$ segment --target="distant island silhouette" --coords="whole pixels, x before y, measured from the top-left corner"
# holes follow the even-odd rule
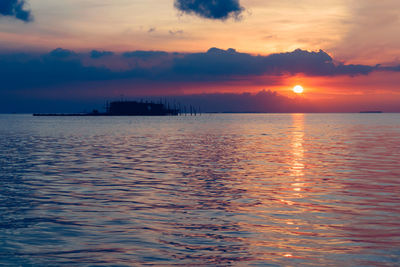
[[[360,111],[360,113],[384,113],[381,111],[377,111],[371,110],[373,111]]]

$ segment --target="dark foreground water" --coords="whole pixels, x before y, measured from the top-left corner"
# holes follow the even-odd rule
[[[400,114],[288,114],[236,115],[207,115],[191,117],[34,117],[27,115],[0,115],[0,265],[21,266],[135,266],[147,264],[159,266],[172,265],[249,266],[299,266],[322,265],[345,266],[394,266],[400,264]]]

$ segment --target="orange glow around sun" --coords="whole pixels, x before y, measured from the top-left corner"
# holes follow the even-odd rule
[[[297,85],[293,88],[293,92],[299,94],[303,93],[304,90],[302,86],[301,85]]]

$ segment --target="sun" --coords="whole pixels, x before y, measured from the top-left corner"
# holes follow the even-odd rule
[[[302,86],[301,85],[297,85],[293,88],[293,92],[299,94],[303,93],[304,90]]]

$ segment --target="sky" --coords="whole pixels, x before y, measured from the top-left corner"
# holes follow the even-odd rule
[[[123,97],[129,99],[156,97],[168,97],[201,105],[208,111],[299,112],[357,112],[361,110],[382,110],[388,112],[400,112],[400,2],[396,0],[296,0],[87,0],[55,1],[51,0],[0,0],[0,112],[72,112],[79,108],[99,107],[104,101]],[[298,96],[291,91],[296,84],[304,86],[304,93]]]

